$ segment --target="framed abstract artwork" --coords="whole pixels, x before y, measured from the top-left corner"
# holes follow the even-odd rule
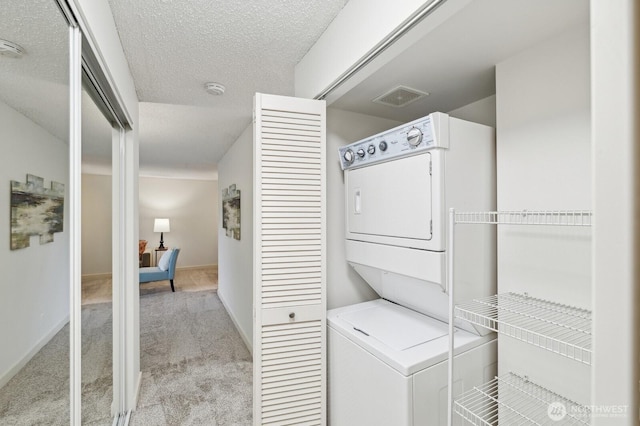
[[[234,184],[222,190],[222,223],[223,227],[226,231],[226,236],[231,237],[237,240],[241,240],[241,202],[240,191],[236,189],[236,185]]]
[[[64,214],[64,184],[51,182],[51,188],[44,188],[44,178],[28,174],[25,183],[11,180],[11,238],[10,249],[14,250],[29,247],[30,243],[30,237],[36,235],[40,236],[40,245],[54,241],[54,233],[63,232]]]

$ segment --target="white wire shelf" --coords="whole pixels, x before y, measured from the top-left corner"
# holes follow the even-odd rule
[[[481,299],[476,299],[459,304],[455,308],[455,316],[471,323],[500,333],[588,365],[591,365],[591,311],[531,297],[526,294],[510,293],[505,293]]]
[[[495,224],[530,225],[563,226],[591,226],[592,222],[592,212],[579,210],[573,211],[525,211],[502,211],[480,212],[455,212],[455,223],[460,224]]]
[[[578,404],[563,397],[516,374],[508,373],[480,386],[476,387],[464,393],[454,401],[454,412],[469,424],[478,425],[589,425],[591,414],[589,408]]]

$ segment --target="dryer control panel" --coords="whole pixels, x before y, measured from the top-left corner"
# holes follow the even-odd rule
[[[441,113],[433,113],[427,116],[345,146],[339,149],[339,159],[343,170],[356,168],[411,155],[434,148],[448,148],[448,115]]]

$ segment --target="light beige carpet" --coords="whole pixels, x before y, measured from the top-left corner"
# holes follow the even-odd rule
[[[188,291],[217,290],[218,276],[216,267],[204,267],[200,268],[193,268],[177,269],[174,281],[175,292]],[[110,303],[112,296],[112,281],[110,275],[105,274],[103,275],[93,275],[83,276],[82,281],[82,305],[97,303]],[[140,284],[140,294],[143,295],[171,291],[169,281],[160,281]]]
[[[214,290],[201,292],[161,293],[141,297],[141,359],[142,381],[138,409],[132,414],[131,425],[225,425],[249,426],[252,422],[252,358]]]
[[[214,290],[196,291],[191,290],[207,285],[211,288],[217,288],[217,275],[214,283],[209,274],[209,284],[204,284],[207,272],[197,273],[190,270],[188,276],[176,277],[176,293],[172,293],[168,283],[141,290],[140,304],[142,381],[138,410],[132,414],[131,425],[250,425],[252,417],[252,362],[251,357]],[[0,425],[68,425],[68,348],[69,336],[67,325],[0,391]],[[83,306],[82,315],[83,328],[82,345],[82,425],[111,425],[110,408],[112,393],[111,303],[95,303],[95,297],[93,302]]]

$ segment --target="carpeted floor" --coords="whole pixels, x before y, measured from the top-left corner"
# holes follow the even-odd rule
[[[215,292],[215,290],[171,293],[167,291],[141,295],[141,361],[142,379],[138,409],[132,414],[131,425],[250,425],[252,417],[252,364],[251,357]],[[68,327],[64,327],[0,392],[0,425],[68,425]],[[83,384],[82,425],[110,425],[111,381],[111,305],[106,302],[83,306],[82,380]]]
[[[202,425],[212,426],[223,425],[250,425],[252,421],[252,358],[216,293],[212,291],[168,293],[153,294],[141,297],[141,359],[142,383],[137,410],[133,413],[130,425]]]
[[[37,425],[69,425],[69,328],[68,324],[54,336],[0,391],[0,425],[32,426]],[[83,307],[82,312],[82,425],[111,425],[110,407],[112,398],[112,324],[111,304],[98,304]]]
[[[44,425],[69,425],[69,330],[67,325],[50,340],[5,386],[0,389],[0,425],[17,425],[21,426]]]
[[[202,267],[198,268],[177,268],[174,283],[177,292],[186,291],[216,290],[218,280],[217,267]],[[98,275],[90,275],[82,277],[82,305],[111,302],[112,296],[112,281],[110,275],[104,274]],[[170,287],[169,281],[159,281],[155,282],[145,283],[140,286],[140,292],[141,296],[156,293],[170,291]]]

